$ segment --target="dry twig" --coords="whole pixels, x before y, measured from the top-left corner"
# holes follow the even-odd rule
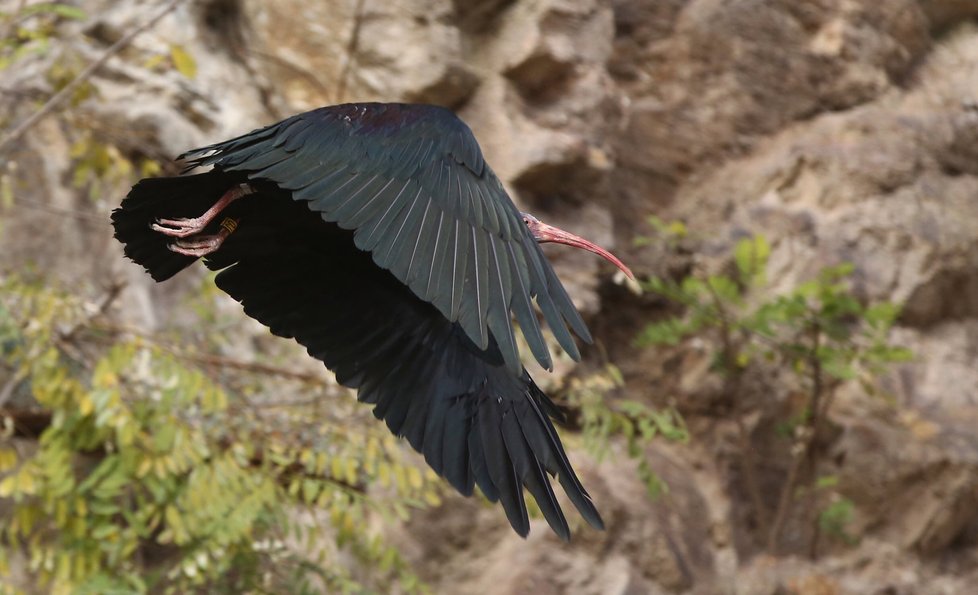
[[[354,14],[353,27],[346,51],[345,60],[338,78],[335,101],[340,104],[344,99],[349,74],[353,64],[359,42],[360,30],[362,25],[365,0],[357,0]]]

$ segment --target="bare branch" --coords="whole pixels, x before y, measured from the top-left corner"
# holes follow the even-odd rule
[[[1,389],[0,387],[0,410],[4,407],[9,399],[11,398],[15,389],[22,381],[26,379],[26,374],[24,374],[20,371],[13,371],[7,381]]]
[[[332,386],[319,374],[300,372],[277,366],[240,360],[212,354],[191,354],[172,350],[171,354],[178,358],[204,365],[234,369],[243,371],[276,376],[304,382],[309,384],[325,386]]]
[[[110,307],[121,294],[127,283],[123,280],[119,279],[112,282],[103,295],[94,306],[91,313],[84,317],[84,319],[78,321],[69,329],[60,334],[60,340],[69,342],[80,329],[90,326],[94,320],[105,314]]]
[[[78,222],[96,225],[103,229],[106,225],[107,217],[97,215],[93,213],[53,206],[36,200],[15,196],[13,198],[13,204],[20,208],[30,209],[64,217],[74,219]]]
[[[243,371],[280,377],[303,382],[308,384],[326,387],[336,387],[321,375],[314,373],[302,372],[278,366],[249,361],[245,361],[209,353],[189,353],[178,347],[160,340],[153,334],[133,326],[110,323],[96,323],[91,327],[113,333],[124,333],[138,336],[179,359],[196,363],[201,365],[239,370]],[[108,340],[113,341],[117,340],[113,336]]]
[[[345,60],[341,71],[338,78],[335,99],[337,103],[341,103],[344,99],[346,92],[347,80],[356,54],[359,41],[360,30],[362,25],[365,0],[357,0],[354,14],[353,27],[346,51]]]

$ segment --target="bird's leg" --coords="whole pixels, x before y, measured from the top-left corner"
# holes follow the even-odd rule
[[[237,227],[239,220],[228,217],[221,222],[218,233],[210,235],[196,236],[189,238],[181,238],[167,246],[172,251],[183,255],[195,257],[202,257],[212,253],[218,249],[224,241]]]
[[[234,186],[229,190],[211,207],[199,217],[191,218],[159,219],[151,225],[151,229],[172,237],[185,238],[201,232],[219,213],[234,201],[247,195],[256,192],[254,188],[246,183]]]

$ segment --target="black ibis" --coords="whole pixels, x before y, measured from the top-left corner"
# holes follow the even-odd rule
[[[549,370],[553,362],[533,305],[534,300],[560,346],[575,360],[580,356],[570,331],[586,342],[592,341],[584,322],[537,244],[554,241],[594,251],[632,275],[617,258],[594,244],[518,211],[486,161],[469,127],[447,109],[426,105],[366,103],[325,107],[297,115],[238,137],[184,153],[185,176],[142,179],[111,215],[116,235],[128,257],[145,268],[155,281],[166,280],[199,258],[217,274],[216,285],[243,305],[244,312],[281,337],[293,338],[335,373],[338,382],[354,389],[394,434],[405,437],[434,470],[465,496],[477,485],[490,501],[500,501],[514,530],[523,537],[530,530],[523,488],[532,494],[553,530],[566,541],[570,531],[547,475],[555,477],[587,523],[602,529],[602,519],[569,462],[550,418],[561,420],[561,411],[536,385],[519,360],[514,317],[535,360]]]

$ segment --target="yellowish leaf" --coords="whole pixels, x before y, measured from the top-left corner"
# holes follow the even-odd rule
[[[423,484],[422,476],[420,470],[415,467],[408,467],[407,471],[407,475],[408,483],[410,487],[416,490],[420,489]]]
[[[350,458],[352,459],[346,459],[345,472],[345,481],[351,485],[356,484],[358,477],[357,472],[358,464],[357,460]]]
[[[16,466],[18,459],[16,451],[11,448],[0,448],[0,473],[8,471]]]
[[[36,488],[36,484],[34,476],[29,466],[25,465],[15,475],[17,483],[18,491],[24,494],[33,494]]]
[[[5,498],[10,496],[13,494],[15,486],[15,476],[8,476],[1,480],[0,481],[0,498]]]
[[[137,477],[142,477],[146,475],[152,469],[153,463],[153,459],[148,457],[142,460],[137,469],[136,474]]]
[[[81,415],[86,416],[90,415],[94,409],[94,405],[91,399],[86,395],[80,399],[78,406],[78,410]]]
[[[152,56],[143,62],[143,68],[148,70],[152,70],[158,67],[163,63],[165,59],[165,55],[161,54],[157,54]]]
[[[188,79],[194,79],[197,72],[197,64],[193,57],[180,45],[174,44],[170,46],[170,56],[176,70]]]
[[[438,493],[434,491],[428,491],[424,493],[424,499],[426,503],[433,507],[438,507],[441,503],[441,499]]]

